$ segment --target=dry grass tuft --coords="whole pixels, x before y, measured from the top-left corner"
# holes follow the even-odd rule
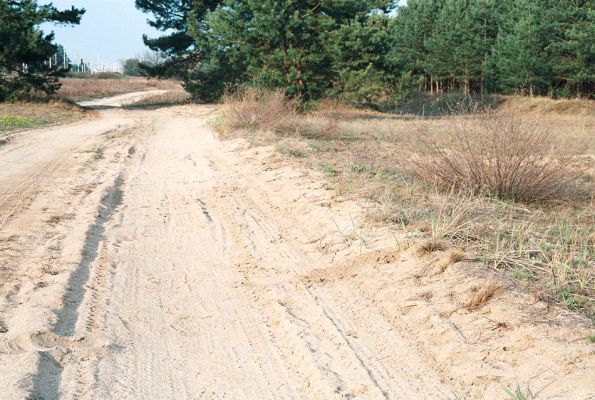
[[[458,263],[463,261],[465,260],[465,256],[462,252],[455,250],[449,254],[449,263],[452,264]]]
[[[443,142],[434,141],[425,143],[422,153],[411,158],[410,172],[414,177],[448,191],[482,194],[499,198],[528,202],[565,198],[574,176],[568,167],[568,161],[558,153],[554,153],[551,146],[550,133],[537,117],[528,117],[516,112],[504,112],[488,111],[472,116],[462,116],[453,119],[453,127],[447,131]]]
[[[467,302],[464,306],[468,311],[476,310],[482,307],[499,292],[501,288],[499,284],[495,281],[488,281],[486,285],[480,288],[472,294]]]
[[[365,111],[357,109],[336,99],[324,99],[317,104],[316,108],[312,113],[313,116],[319,118],[346,121],[351,121],[368,116],[381,116],[382,114],[369,111]]]
[[[55,225],[59,224],[64,221],[74,218],[74,214],[57,214],[59,215],[54,215],[48,218],[47,223],[51,225]]]
[[[234,92],[226,94],[223,99],[224,107],[224,119],[221,127],[225,133],[244,131],[259,131],[261,136],[265,132],[273,133],[279,136],[300,136],[305,138],[326,140],[338,134],[339,130],[339,119],[341,115],[355,115],[358,111],[338,103],[329,101],[323,102],[321,106],[311,113],[301,113],[297,111],[299,104],[298,100],[287,98],[281,90],[274,90],[259,88],[245,88]]]
[[[418,255],[421,256],[429,254],[438,251],[442,251],[446,249],[446,248],[445,244],[439,241],[435,240],[428,240],[418,247],[417,252]]]
[[[223,126],[226,131],[235,131],[244,130],[253,131],[258,129],[273,132],[279,134],[285,134],[293,130],[296,117],[297,102],[287,98],[281,90],[270,90],[258,88],[248,88],[234,92],[226,94],[223,99],[225,107],[224,114],[224,122]]]

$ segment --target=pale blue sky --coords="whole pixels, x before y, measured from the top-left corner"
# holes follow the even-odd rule
[[[121,59],[139,55],[147,50],[142,41],[142,34],[146,33],[150,36],[156,36],[160,33],[149,26],[146,22],[148,15],[141,12],[134,7],[134,0],[47,0],[39,2],[47,3],[51,2],[59,9],[69,8],[73,5],[87,10],[79,26],[67,27],[46,24],[41,27],[45,31],[54,31],[56,35],[56,42],[64,46],[71,59],[77,61],[82,57],[89,60],[96,60],[98,55],[103,62],[114,63]]]

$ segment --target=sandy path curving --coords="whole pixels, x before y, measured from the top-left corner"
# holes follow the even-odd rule
[[[80,102],[79,105],[98,110],[122,107],[139,101],[146,98],[164,94],[169,92],[168,90],[158,89],[149,90],[126,93],[107,98],[95,99]]]
[[[212,106],[183,106],[149,111],[117,109],[121,102],[140,96],[135,94],[87,104],[101,110],[97,119],[24,134],[0,150],[0,297],[0,398],[90,399],[382,399],[507,398],[502,388],[528,384],[544,398],[586,398],[593,392],[592,349],[578,337],[585,331],[559,324],[550,328],[528,321],[520,310],[526,299],[496,300],[481,312],[462,312],[457,307],[457,292],[466,293],[476,276],[452,271],[437,277],[403,245],[403,238],[389,228],[365,225],[363,204],[334,197],[317,174],[290,164],[267,148],[248,148],[243,141],[220,142],[206,124],[217,110]],[[494,330],[487,322],[499,318],[508,320],[507,329]],[[508,353],[498,350],[507,346],[516,350]]]

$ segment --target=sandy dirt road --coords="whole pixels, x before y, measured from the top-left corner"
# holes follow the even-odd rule
[[[251,148],[241,141],[220,142],[206,123],[218,112],[214,106],[188,106],[151,110],[123,110],[118,107],[146,95],[136,93],[85,104],[101,110],[98,117],[60,127],[21,133],[0,150],[0,362],[0,399],[364,399],[507,398],[502,387],[526,386],[543,398],[588,398],[595,392],[592,349],[584,340],[584,332],[571,325],[528,322],[529,314],[521,312],[532,299],[498,300],[478,314],[459,310],[456,297],[464,298],[476,276],[453,270],[447,277],[419,276],[430,261],[419,262],[390,228],[364,226],[364,207],[354,202],[335,198],[317,174],[291,166],[268,148]]]

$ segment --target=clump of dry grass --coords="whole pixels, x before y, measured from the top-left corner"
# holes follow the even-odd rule
[[[461,262],[465,260],[465,255],[461,252],[457,250],[453,250],[449,255],[447,259],[438,264],[437,267],[438,271],[441,273],[445,272],[447,268],[451,265]]]
[[[337,102],[324,101],[313,111],[308,113],[298,112],[299,100],[286,97],[284,91],[250,87],[226,94],[223,98],[224,108],[224,119],[221,127],[226,132],[248,131],[252,132],[256,131],[273,133],[279,136],[299,136],[311,139],[328,139],[338,134],[340,130],[339,123],[341,117],[357,115],[358,111],[354,109]]]
[[[483,287],[479,288],[474,292],[473,292],[468,300],[464,306],[468,311],[476,310],[482,307],[500,291],[501,287],[496,281],[488,281]]]
[[[323,99],[317,104],[315,109],[311,112],[312,116],[319,118],[346,121],[352,121],[363,117],[372,116],[381,116],[381,114],[376,112],[368,111],[357,109],[337,99]]]
[[[593,115],[595,112],[595,105],[593,101],[586,99],[554,99],[546,97],[503,96],[504,101],[502,108],[519,112],[524,112],[551,113],[576,115],[578,114]]]
[[[528,202],[559,199],[567,195],[573,175],[568,167],[568,161],[552,149],[549,131],[534,117],[527,117],[515,112],[486,111],[477,115],[454,118],[452,129],[448,130],[442,143],[433,141],[425,144],[422,153],[411,158],[410,172],[414,177],[443,189],[491,196]]]
[[[74,218],[74,214],[57,214],[59,215],[54,215],[49,218],[46,222],[51,225],[56,225],[66,220],[70,220],[70,219]]]
[[[158,80],[143,78],[100,79],[65,78],[61,80],[62,86],[58,92],[58,96],[74,100],[78,100],[92,98],[106,97],[129,92],[152,89],[180,90],[181,86],[180,81],[168,80]]]
[[[428,240],[418,247],[417,252],[418,255],[421,256],[429,254],[438,251],[442,251],[446,249],[446,247],[444,243],[440,241],[434,240]]]
[[[457,250],[453,250],[449,255],[449,259],[448,260],[450,264],[453,264],[461,262],[465,260],[465,254]]]
[[[230,131],[246,130],[250,131],[259,130],[263,130],[273,132],[279,134],[286,134],[294,129],[294,124],[296,117],[297,101],[287,98],[281,90],[270,90],[259,88],[246,88],[234,92],[228,93],[223,97],[224,108],[224,121],[223,126],[225,130]]]

